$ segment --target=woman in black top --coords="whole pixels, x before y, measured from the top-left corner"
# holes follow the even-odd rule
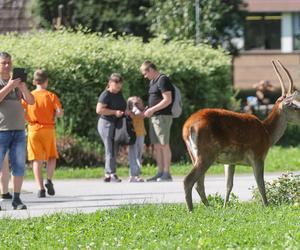
[[[121,91],[122,87],[123,80],[120,74],[114,73],[110,76],[106,89],[99,95],[98,102],[96,108],[96,113],[100,115],[98,122],[98,131],[104,144],[105,150],[105,175],[104,182],[119,182],[121,181],[116,174],[116,161],[119,145],[113,141],[113,134],[115,129],[115,125],[116,119],[123,116],[126,108],[126,101],[123,96]]]

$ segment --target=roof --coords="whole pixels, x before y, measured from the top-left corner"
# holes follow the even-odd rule
[[[245,1],[243,2],[247,4],[246,10],[250,12],[299,12],[300,10],[300,0],[243,0]]]

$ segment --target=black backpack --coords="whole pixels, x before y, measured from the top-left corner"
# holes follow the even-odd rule
[[[126,116],[120,117],[122,118],[117,118],[115,126],[114,141],[120,145],[132,145],[135,143],[136,139],[136,134],[134,129],[132,120],[130,116],[124,115]]]

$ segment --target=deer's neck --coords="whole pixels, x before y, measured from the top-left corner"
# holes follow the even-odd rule
[[[270,138],[270,144],[272,145],[276,143],[282,136],[287,126],[287,122],[285,113],[282,110],[280,103],[276,103],[272,111],[268,116],[263,122],[264,125],[269,134]]]

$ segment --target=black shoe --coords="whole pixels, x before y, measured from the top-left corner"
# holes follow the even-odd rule
[[[4,194],[1,194],[1,198],[4,199],[12,199],[12,195],[8,192]]]
[[[111,180],[111,179],[110,175],[105,174],[104,181],[105,182],[110,182]]]
[[[23,210],[27,209],[26,205],[22,203],[21,199],[19,197],[18,199],[14,199],[12,202],[12,206],[14,210]]]
[[[170,174],[169,173],[165,173],[159,178],[157,178],[157,182],[165,182],[172,181],[172,178]]]
[[[42,198],[46,197],[46,190],[44,189],[42,189],[38,191],[37,196],[38,198]]]
[[[147,182],[156,182],[158,178],[162,177],[163,173],[164,172],[158,172],[156,175],[148,179],[147,178]]]
[[[110,178],[110,182],[121,182],[122,180],[115,174],[111,174]]]
[[[52,181],[48,179],[46,184],[45,185],[46,189],[47,187],[47,193],[52,196],[56,194],[55,193],[54,187]]]

